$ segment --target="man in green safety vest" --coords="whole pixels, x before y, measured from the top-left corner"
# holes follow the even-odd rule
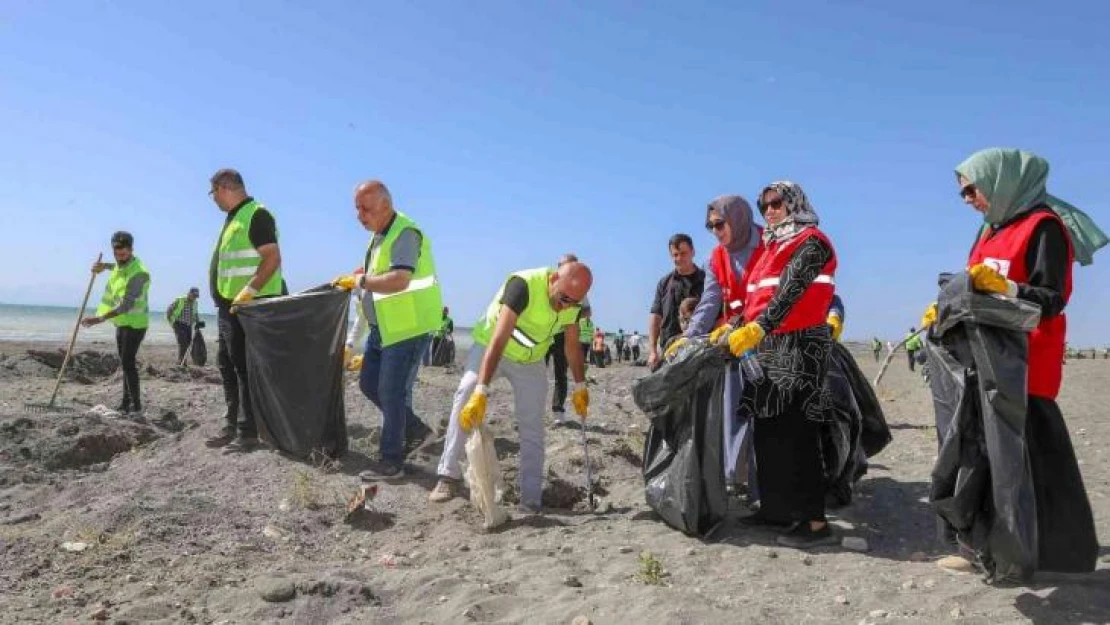
[[[227,215],[213,251],[209,274],[210,290],[217,309],[218,323],[218,358],[227,408],[224,428],[206,443],[211,447],[226,446],[228,452],[249,452],[258,447],[258,440],[248,381],[246,357],[246,337],[243,327],[235,314],[236,307],[249,304],[253,299],[287,294],[281,270],[281,260],[276,223],[271,212],[247,193],[243,179],[238,171],[222,168],[211,177],[209,194],[219,209]]]
[[[194,327],[200,319],[197,307],[197,301],[199,297],[199,291],[198,287],[192,287],[185,296],[177,297],[166,310],[166,318],[173,329],[178,346],[178,356],[176,362],[183,363],[193,337]]]
[[[877,337],[873,337],[871,346],[875,362],[879,361],[882,348],[882,343]]]
[[[915,370],[917,352],[923,348],[922,342],[920,336],[915,328],[911,327],[907,335],[907,339],[905,346],[908,356],[908,365],[911,372]]]
[[[142,411],[142,404],[137,363],[137,352],[145,336],[149,324],[148,293],[150,282],[150,275],[140,259],[133,255],[133,238],[130,233],[121,231],[113,234],[111,241],[115,263],[95,263],[92,268],[94,274],[111,269],[105,290],[95,316],[84,318],[81,323],[84,327],[90,327],[109,320],[116,326],[116,342],[123,372],[123,397],[117,411],[124,413]]]
[[[364,480],[403,478],[405,459],[426,440],[432,431],[412,410],[412,389],[423,354],[427,351],[433,333],[442,327],[444,309],[429,238],[409,216],[395,211],[389,190],[382,182],[374,180],[362,183],[356,189],[354,199],[358,221],[373,234],[364,258],[364,273],[340,277],[334,284],[348,290],[363,289],[362,309],[370,330],[365,349],[359,381],[361,391],[382,413],[380,456],[360,475]]]
[[[569,262],[556,270],[546,267],[515,272],[509,276],[473,330],[474,345],[469,353],[465,372],[454,397],[444,448],[438,467],[439,481],[429,497],[431,502],[445,502],[456,496],[462,476],[460,461],[464,453],[465,433],[481,426],[485,418],[489,385],[496,376],[506,377],[512,387],[520,446],[519,492],[521,508],[527,513],[538,512],[541,508],[545,448],[543,420],[548,381],[544,359],[558,331],[564,331],[566,356],[575,382],[572,400],[576,413],[584,420],[588,410],[589,396],[585,381],[583,352],[580,348],[577,323],[581,304],[592,284],[592,274],[587,266],[579,262]]]

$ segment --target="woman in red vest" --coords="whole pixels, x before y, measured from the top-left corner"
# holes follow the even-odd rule
[[[1066,318],[1063,312],[1072,292],[1072,267],[1075,255],[1070,234],[1050,204],[1058,201],[1046,192],[1048,165],[1044,159],[1027,151],[994,148],[978,152],[955,168],[962,200],[984,215],[985,223],[970,253],[968,264],[973,287],[982,292],[1002,294],[1037,304],[1041,309],[1041,322],[1028,336],[1027,407],[1024,436],[1034,487],[1037,515],[1039,570],[1074,572],[1092,570],[1098,549],[1092,514],[1068,432],[1056,399],[1061,387],[1066,336]],[[971,561],[962,554],[942,559],[939,563],[944,569],[971,570]],[[929,326],[935,318],[935,304],[922,320]]]
[[[743,326],[728,334],[729,350],[739,358],[755,349],[765,374],[762,381],[744,386],[742,405],[755,419],[754,441],[761,506],[757,514],[744,520],[746,524],[789,527],[776,541],[787,547],[801,548],[838,543],[825,518],[825,491],[819,443],[820,424],[830,412],[825,382],[832,339],[826,320],[833,297],[836,254],[827,236],[818,227],[818,218],[801,187],[787,180],[769,184],[759,196],[758,207],[767,224],[763,236],[765,246],[746,278]]]

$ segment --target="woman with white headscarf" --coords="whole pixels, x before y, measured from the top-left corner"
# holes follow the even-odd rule
[[[767,224],[763,232],[764,247],[746,277],[746,296],[743,308],[743,325],[728,335],[729,350],[738,357],[754,350],[765,373],[762,380],[744,387],[742,404],[745,411],[755,417],[754,442],[761,509],[744,523],[788,528],[776,541],[787,547],[806,548],[839,542],[825,518],[825,488],[819,438],[821,423],[828,418],[830,407],[825,381],[832,341],[827,315],[834,296],[834,275],[838,263],[832,243],[818,227],[818,217],[800,185],[783,180],[764,187],[757,204]]]

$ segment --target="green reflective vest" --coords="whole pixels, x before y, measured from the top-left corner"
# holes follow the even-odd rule
[[[150,284],[149,273],[143,264],[137,256],[132,256],[131,260],[122,266],[118,263],[110,272],[105,290],[97,309],[97,315],[101,316],[117,308],[126,294],[128,282],[136,275],[146,274],[148,279],[140,294],[129,311],[108,320],[118,327],[125,327],[139,329],[145,329],[149,325],[148,302],[147,296]]]
[[[574,324],[580,312],[580,306],[572,306],[557,312],[552,306],[548,289],[549,277],[554,270],[545,267],[515,272],[510,275],[524,279],[528,288],[528,304],[518,317],[515,327],[503,353],[504,357],[516,363],[525,364],[542,361],[547,353],[556,335],[566,326]],[[476,323],[472,333],[475,343],[488,347],[502,307],[501,301],[505,287],[503,283],[484,314]]]
[[[921,340],[920,335],[916,334],[911,334],[909,340],[906,342],[905,347],[907,351],[914,352],[919,350],[923,348]]]
[[[235,215],[224,227],[217,242],[217,291],[223,297],[229,300],[234,299],[239,293],[253,278],[261,262],[261,256],[250,241],[249,231],[251,223],[256,212],[265,207],[253,199],[238,209]],[[272,296],[281,294],[283,280],[280,266],[258,292],[258,296]]]
[[[185,306],[188,305],[188,296],[183,296],[175,299],[171,308],[169,318],[170,322],[173,323],[178,322],[183,313]],[[194,303],[194,321],[196,321],[197,315]]]
[[[594,327],[591,318],[584,317],[578,320],[579,332],[579,342],[582,343],[587,344],[591,343],[593,339]]]
[[[442,314],[443,308],[442,297],[428,238],[411,219],[398,211],[392,224],[379,245],[375,249],[372,239],[364,268],[370,276],[382,275],[390,271],[393,245],[404,230],[413,229],[421,234],[421,246],[416,265],[412,273],[408,287],[402,291],[387,294],[371,293],[378,328],[381,336],[382,347],[386,347],[411,338],[432,333],[439,329],[443,320]]]

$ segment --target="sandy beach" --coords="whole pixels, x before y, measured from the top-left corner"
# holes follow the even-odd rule
[[[48,400],[56,370],[28,355],[28,349],[57,351],[57,344],[2,343],[0,355],[0,610],[10,622],[383,623],[716,623],[1110,623],[1110,551],[1104,546],[1096,573],[1079,576],[1039,574],[1031,586],[987,587],[977,575],[948,573],[937,568],[934,520],[926,500],[936,436],[930,399],[920,376],[908,372],[902,357],[894,362],[878,392],[896,437],[857,486],[854,503],[830,516],[841,535],[865,539],[867,551],[838,547],[801,552],[775,546],[773,533],[734,528],[710,543],[682,535],[663,524],[644,503],[639,458],[647,421],[631,401],[631,385],[647,369],[624,365],[589,370],[593,402],[588,435],[601,495],[597,512],[587,509],[579,430],[549,427],[546,440],[548,473],[544,516],[515,519],[492,533],[482,532],[479,517],[466,498],[437,505],[426,503],[442,441],[431,442],[413,459],[417,470],[402,484],[381,486],[368,511],[346,519],[346,500],[359,488],[357,473],[376,450],[381,416],[360,394],[353,374],[347,375],[346,394],[351,451],[337,462],[301,462],[270,451],[228,456],[203,444],[220,424],[224,401],[215,366],[185,370],[172,366],[173,347],[148,345],[140,351],[145,413],[140,419],[96,416],[88,408],[118,404],[120,381],[109,360],[86,354],[63,386],[59,404],[78,409],[71,415],[27,415],[23,404]],[[1110,421],[1105,418],[1110,398],[1110,360],[1071,360],[1060,402],[1071,433],[1103,543],[1110,539]],[[424,368],[414,391],[416,413],[442,432],[459,372]],[[512,485],[518,462],[510,393],[502,381],[494,384],[489,411],[503,474]],[[869,377],[878,370],[869,353],[856,355]],[[87,344],[80,349],[111,354],[110,344]]]

